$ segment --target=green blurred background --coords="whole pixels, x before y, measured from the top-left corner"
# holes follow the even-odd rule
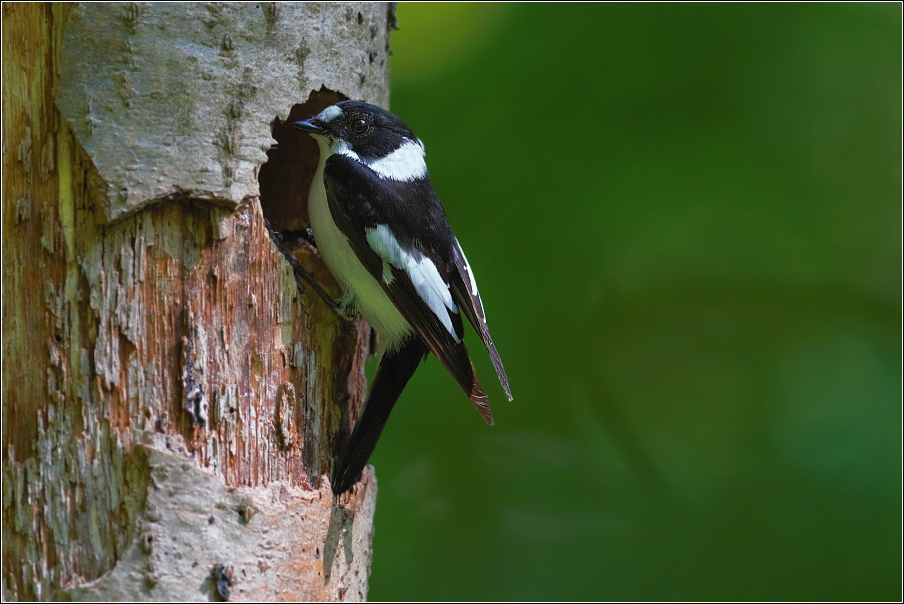
[[[901,7],[897,4],[402,5],[392,43],[392,107],[426,143],[431,176],[478,278],[494,335],[511,380],[515,401],[507,402],[473,333],[469,340],[498,422],[489,429],[434,358],[419,370],[401,399],[374,455],[379,487],[370,596],[371,600],[669,600],[897,600],[901,599]]]

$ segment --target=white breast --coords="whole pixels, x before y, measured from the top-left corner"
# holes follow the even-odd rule
[[[350,311],[357,310],[367,320],[380,336],[379,350],[394,349],[407,336],[414,331],[384,292],[381,286],[358,259],[345,236],[336,225],[330,211],[323,182],[323,173],[326,162],[332,151],[322,137],[315,137],[320,147],[320,161],[309,191],[309,216],[317,246],[327,266],[345,292],[342,304]]]

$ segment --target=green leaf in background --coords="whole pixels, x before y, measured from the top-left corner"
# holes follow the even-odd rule
[[[438,363],[429,359],[403,394],[373,458],[380,484],[370,594],[372,600],[900,600],[901,588],[901,7],[896,4],[454,4],[400,4],[400,31],[393,36],[392,107],[425,142],[432,179],[478,278],[493,333],[511,380],[515,401],[507,403],[473,333],[468,336],[498,423],[488,428]]]

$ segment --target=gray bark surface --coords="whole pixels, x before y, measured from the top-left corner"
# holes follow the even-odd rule
[[[103,217],[106,222],[176,195],[234,205],[258,193],[257,173],[272,143],[267,126],[276,115],[285,116],[291,107],[323,87],[346,96],[388,106],[387,58],[390,10],[386,4],[264,3],[256,4],[168,3],[82,4],[69,13],[61,49],[56,104],[103,179]]]

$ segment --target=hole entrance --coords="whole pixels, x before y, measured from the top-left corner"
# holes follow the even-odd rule
[[[276,117],[271,124],[271,133],[276,142],[267,152],[267,161],[261,166],[258,177],[260,188],[260,200],[263,213],[275,231],[288,235],[301,232],[310,226],[308,215],[308,192],[318,164],[319,156],[318,146],[311,136],[291,127],[291,123],[314,116],[331,104],[348,99],[345,95],[321,87],[320,91],[312,91],[305,102],[292,107],[285,122]]]

